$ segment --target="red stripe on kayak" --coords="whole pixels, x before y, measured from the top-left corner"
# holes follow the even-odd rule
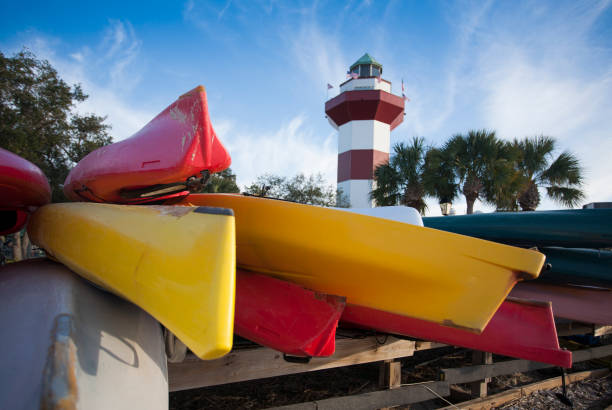
[[[442,326],[434,323],[354,305],[347,305],[340,321],[383,332],[418,338],[508,356],[552,364],[564,367],[572,367],[571,352],[559,348],[552,310],[549,304],[522,303],[515,301],[505,300],[482,333],[478,334],[459,329]]]

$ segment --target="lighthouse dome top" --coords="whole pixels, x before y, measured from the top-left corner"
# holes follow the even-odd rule
[[[350,72],[358,74],[361,77],[379,77],[382,73],[382,64],[376,61],[372,56],[366,53],[354,63],[350,67]]]

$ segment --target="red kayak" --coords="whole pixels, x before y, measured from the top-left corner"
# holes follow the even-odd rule
[[[21,230],[27,221],[29,213],[33,211],[38,207],[50,202],[51,198],[51,190],[47,179],[41,170],[35,165],[21,157],[4,149],[0,148],[0,235],[12,233]]]
[[[180,97],[134,135],[122,141],[95,150],[82,159],[70,172],[64,184],[64,194],[73,201],[85,201],[135,204],[185,196],[190,192],[198,192],[211,174],[225,169],[230,166],[231,158],[214,131],[209,116],[205,89],[202,85]]]
[[[497,354],[547,363],[564,367],[572,367],[571,352],[560,349],[551,307],[549,303],[530,302],[507,299],[500,307],[482,333],[477,334],[464,330],[442,326],[434,323],[354,305],[347,305],[340,321],[364,328],[444,343]]]
[[[612,325],[612,290],[606,288],[602,288],[575,286],[567,286],[555,285],[530,281],[518,283],[509,294],[513,297],[541,301],[551,301],[555,316],[585,323],[607,325]]]
[[[335,336],[337,325],[345,305],[345,298],[313,292],[294,284],[267,276],[238,270],[236,280],[236,290],[234,332],[244,338],[293,356],[331,356],[335,350]]]

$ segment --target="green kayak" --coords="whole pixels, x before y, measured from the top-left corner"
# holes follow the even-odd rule
[[[507,212],[423,218],[424,226],[432,228],[518,246],[530,247],[535,246],[539,247],[556,246],[572,248],[605,248],[612,247],[612,209],[582,209],[576,210],[541,211],[523,212]]]
[[[546,255],[546,263],[551,265],[551,268],[542,272],[538,280],[557,283],[612,287],[612,252],[608,251],[589,249],[577,249],[552,247],[538,249]]]

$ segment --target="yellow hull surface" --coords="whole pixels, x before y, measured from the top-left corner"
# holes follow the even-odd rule
[[[203,207],[136,206],[87,203],[64,203],[47,205],[36,211],[30,220],[28,230],[32,242],[43,248],[54,258],[85,278],[106,288],[136,304],[149,313],[171,331],[201,359],[215,359],[229,352],[232,346],[235,290],[235,222],[231,210]]]
[[[423,227],[337,210],[263,198],[226,194],[193,194],[183,200],[182,204],[213,206],[233,209],[236,217],[237,263],[239,267],[279,277],[323,293],[345,296],[348,303],[364,306],[478,332],[482,331],[518,279],[537,277],[546,258],[541,253]]]

